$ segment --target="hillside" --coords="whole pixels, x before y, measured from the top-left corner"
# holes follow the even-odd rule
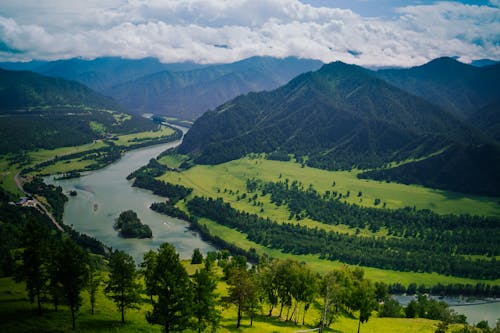
[[[287,82],[298,74],[317,69],[322,65],[319,61],[291,58],[279,59],[267,57],[254,57],[234,63],[222,65],[215,65],[189,71],[164,71],[113,87],[107,92],[120,103],[135,112],[140,113],[153,111],[166,115],[186,119],[195,119],[205,112],[239,95],[253,91],[260,91],[273,89]]]
[[[407,69],[393,69],[381,70],[376,73],[378,77],[408,92],[426,99],[463,118],[497,100],[500,95],[500,86],[498,82],[500,75],[500,63],[495,63],[488,66],[481,67],[465,64],[451,58],[438,58],[424,65]]]
[[[113,100],[98,93],[79,83],[59,78],[51,78],[27,71],[14,71],[0,70],[0,113],[2,117],[0,124],[0,153],[17,152],[22,150],[40,148],[52,148],[87,143],[111,133],[128,133],[154,129],[154,124],[150,121],[141,117],[124,114],[122,108]]]
[[[465,145],[477,145],[483,142],[481,135],[444,110],[422,99],[409,94],[377,78],[374,72],[355,66],[337,62],[323,66],[318,72],[303,74],[284,86],[271,92],[254,93],[239,97],[206,114],[196,121],[179,149],[180,153],[189,153],[197,164],[215,164],[239,158],[251,152],[293,154],[309,166],[331,170],[380,167],[389,162],[423,157],[456,144]],[[479,169],[462,170],[471,174],[467,181],[478,179]],[[448,188],[448,184],[437,180],[436,188]],[[498,147],[492,145],[491,154],[500,154]],[[498,176],[494,175],[489,181],[496,184]],[[417,183],[423,183],[423,179],[417,179]]]
[[[468,121],[472,124],[497,141],[500,141],[500,100],[498,100],[480,109],[473,113],[468,117]]]

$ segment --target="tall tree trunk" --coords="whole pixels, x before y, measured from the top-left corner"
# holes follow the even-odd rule
[[[236,328],[239,328],[240,327],[241,315],[241,306],[242,305],[238,304],[238,309],[237,320],[237,324]]]
[[[75,310],[73,305],[70,305],[71,312],[72,316],[72,328],[74,331],[76,327],[75,322]]]
[[[272,312],[274,308],[274,307],[275,306],[271,305],[268,316],[271,317],[272,316]]]
[[[284,304],[282,301],[279,315],[279,319],[280,318],[282,317],[282,313]]]
[[[360,331],[361,320],[359,320],[358,323],[358,328],[357,333],[361,332]]]
[[[121,322],[124,323],[125,323],[124,318],[124,290],[122,290],[121,293]]]
[[[91,314],[94,315],[94,302],[92,302],[91,305]]]
[[[307,303],[305,303],[304,306],[304,310],[302,320],[302,325],[306,325],[304,324],[305,322],[305,318],[307,310],[306,307],[307,307]]]
[[[37,300],[37,307],[38,315],[41,315],[42,314],[41,303],[40,296],[40,292],[37,292],[37,296],[36,294]]]

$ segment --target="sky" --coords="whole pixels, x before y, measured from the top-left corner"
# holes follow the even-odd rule
[[[326,63],[337,60],[364,66],[415,66],[441,56],[455,56],[465,62],[486,58],[500,60],[500,0],[467,1],[391,0],[94,0],[78,1],[55,0],[0,0],[0,61],[56,60],[77,57],[88,59],[105,56],[116,56],[127,58],[155,57],[166,63],[190,61],[200,63],[228,63],[253,56],[296,57],[318,59]]]

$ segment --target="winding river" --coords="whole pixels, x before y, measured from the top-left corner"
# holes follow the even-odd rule
[[[128,152],[118,161],[102,169],[91,172],[77,179],[55,180],[51,177],[44,179],[48,183],[61,186],[65,192],[76,190],[78,196],[70,197],[66,204],[63,218],[64,224],[73,225],[75,230],[92,236],[115,249],[123,250],[132,255],[138,264],[142,261],[143,254],[150,249],[156,249],[161,244],[166,241],[174,245],[181,258],[189,258],[195,248],[199,248],[202,253],[215,250],[212,246],[201,240],[198,234],[187,229],[188,223],[178,219],[159,214],[149,209],[151,203],[166,200],[164,198],[154,195],[149,191],[131,187],[132,182],[125,179],[131,172],[148,163],[148,161],[167,149],[180,145],[180,140],[170,143],[157,145]],[[117,231],[113,229],[113,223],[120,213],[129,209],[135,211],[143,223],[147,224],[152,228],[153,239],[125,239],[118,236]]]
[[[150,249],[156,249],[161,244],[166,241],[174,245],[182,258],[189,258],[196,247],[204,253],[215,250],[212,246],[202,241],[197,233],[189,231],[187,222],[159,214],[149,209],[151,203],[165,200],[164,198],[154,195],[149,191],[132,187],[130,182],[126,178],[131,172],[148,163],[149,159],[156,157],[165,150],[180,145],[180,140],[171,143],[158,145],[131,151],[127,153],[118,161],[102,169],[91,172],[81,178],[65,180],[54,180],[53,177],[46,178],[46,182],[61,186],[65,192],[76,190],[78,196],[70,197],[66,205],[63,218],[65,223],[74,227],[78,231],[92,236],[115,249],[123,250],[132,255],[138,264],[142,261],[143,254]],[[151,227],[153,234],[153,239],[126,239],[119,237],[113,227],[114,221],[122,211],[129,209],[135,211],[143,223],[147,224]],[[484,304],[471,304],[459,306],[452,301],[446,300],[457,312],[465,314],[471,323],[476,323],[481,320],[488,320],[491,326],[496,325],[496,319],[500,317],[500,302]],[[404,302],[409,300],[400,299]]]

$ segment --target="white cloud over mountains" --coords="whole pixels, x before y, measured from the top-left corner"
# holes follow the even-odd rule
[[[0,11],[0,60],[31,59],[54,59],[76,57],[92,58],[102,56],[119,56],[129,58],[156,57],[165,62],[192,61],[206,63],[230,62],[256,55],[266,55],[279,57],[294,56],[319,59],[325,62],[337,60],[368,66],[407,66],[420,64],[438,56],[458,56],[465,60],[485,58],[500,59],[500,11],[497,0],[491,1],[489,6],[468,5],[457,2],[443,2],[398,8],[394,18],[366,18],[350,10],[306,5],[297,0],[128,0],[94,0],[79,2],[61,0],[33,1],[2,0]]]

